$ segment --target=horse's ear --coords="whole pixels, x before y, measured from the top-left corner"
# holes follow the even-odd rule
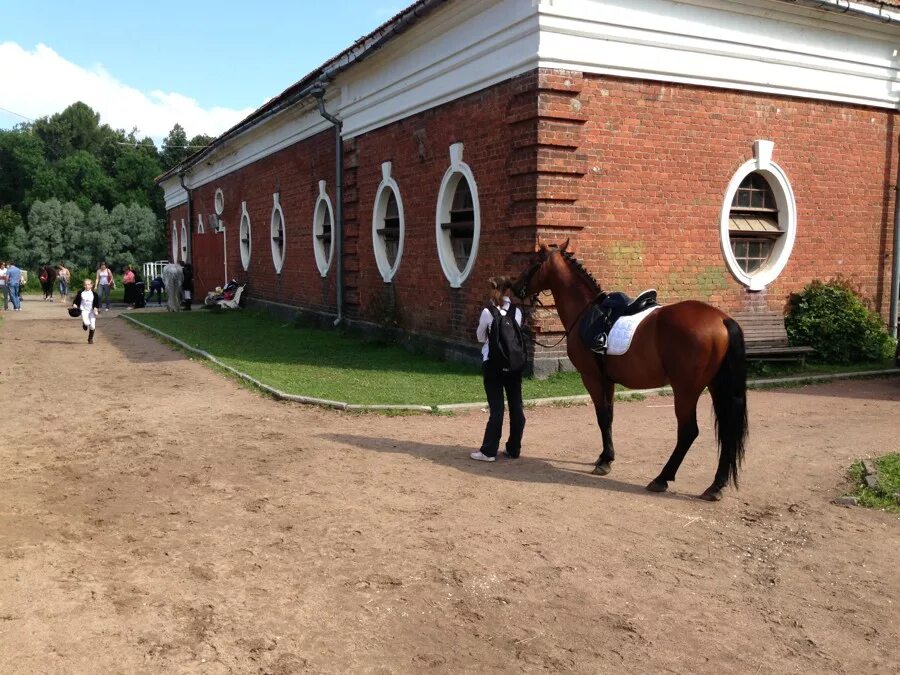
[[[534,251],[535,253],[539,253],[545,246],[540,235],[539,235],[536,242],[534,247]]]
[[[563,251],[567,251],[568,248],[570,243],[570,238],[567,238],[565,242],[561,245],[560,250]]]

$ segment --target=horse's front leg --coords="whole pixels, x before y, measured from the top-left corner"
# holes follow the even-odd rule
[[[614,383],[604,376],[598,374],[590,377],[583,376],[583,381],[593,401],[598,423],[601,433],[603,448],[601,455],[597,459],[593,473],[599,475],[608,475],[611,470],[611,464],[615,458],[615,453],[612,435],[614,392]]]

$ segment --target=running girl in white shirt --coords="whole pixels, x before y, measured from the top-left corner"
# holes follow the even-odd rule
[[[89,279],[84,279],[84,289],[79,291],[75,297],[73,307],[77,308],[81,313],[83,330],[88,331],[88,343],[92,345],[96,327],[96,319],[100,309],[100,299],[98,294],[93,291],[93,282]]]

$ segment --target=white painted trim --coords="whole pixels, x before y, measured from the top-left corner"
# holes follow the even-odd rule
[[[896,26],[888,34],[877,23],[815,11],[776,1],[689,0],[681,3],[668,0],[558,0],[540,5],[541,40],[539,66],[569,69],[592,73],[836,101],[896,109],[900,100],[896,53]]]
[[[184,219],[181,219],[181,240],[180,253],[182,262],[187,262],[189,249],[188,230]]]
[[[198,220],[197,225],[197,231],[196,229],[197,234],[204,234],[205,230],[202,213],[198,213],[197,216]]]
[[[477,185],[474,175],[469,166],[463,162],[463,143],[456,143],[450,146],[450,155],[451,163],[443,176],[437,200],[435,216],[435,226],[437,250],[442,269],[452,288],[459,288],[467,278],[474,267],[477,256],[480,237],[480,206]],[[441,227],[441,223],[449,221],[450,217],[449,213],[458,182],[463,178],[467,181],[472,195],[474,227],[471,252],[465,268],[460,270],[457,265],[450,240],[450,233]]]
[[[726,189],[720,216],[720,245],[727,267],[737,281],[752,291],[760,291],[773,282],[783,270],[789,260],[796,236],[797,224],[797,207],[792,187],[783,169],[763,155],[747,161],[736,171]],[[760,173],[767,181],[772,189],[778,209],[779,228],[785,233],[776,240],[769,259],[762,267],[749,275],[742,270],[733,254],[729,229],[729,222],[734,196],[740,184],[746,176],[755,172]]]
[[[467,0],[451,3],[418,24],[406,34],[387,45],[379,52],[338,78],[343,92],[340,111],[344,124],[343,134],[350,138],[386,124],[465,96],[536,68],[539,43],[538,13],[523,0]]]
[[[542,67],[571,69],[581,72],[874,106],[895,110],[900,106],[896,26],[833,11],[825,11],[778,0],[544,0],[461,0],[444,4],[370,56],[337,76],[327,89],[326,103],[343,121],[343,136],[348,139]],[[308,99],[269,118],[232,139],[191,168],[185,184],[194,189],[331,128]],[[186,202],[186,194],[175,175],[162,182],[167,210]],[[856,8],[856,0],[839,0]]]
[[[334,212],[331,201],[326,191],[326,180],[319,180],[319,193],[314,210],[312,233],[315,258],[317,266],[322,277],[326,277],[334,256],[334,246],[336,237]],[[317,235],[323,234],[324,228],[320,227],[322,211],[326,210],[331,223],[331,233],[330,246],[326,256],[324,245]]]
[[[222,189],[218,188],[215,192],[214,197],[214,211],[217,216],[221,217],[224,211],[225,202],[224,201],[224,194]]]
[[[399,268],[403,252],[405,236],[405,214],[399,187],[391,175],[392,162],[383,162],[382,167],[382,180],[377,189],[373,209],[371,230],[374,254],[379,271],[385,283],[390,283]],[[397,254],[393,266],[389,262],[383,237],[376,230],[384,226],[387,206],[391,191],[394,196],[397,204],[399,217],[399,238]]]
[[[286,256],[287,245],[286,238],[286,224],[278,192],[273,193],[273,207],[270,222],[270,235],[272,255],[273,262],[276,274],[280,274],[283,268]],[[276,226],[276,215],[280,218],[281,224],[282,246],[279,257],[274,237],[277,233]]]
[[[173,219],[172,223],[171,240],[171,244],[172,262],[177,262],[179,254],[179,238],[177,222]]]
[[[249,269],[251,259],[252,249],[251,223],[246,201],[243,201],[241,205],[241,215],[238,233],[239,242],[239,248],[242,266],[245,272]],[[245,245],[244,239],[247,240]]]
[[[410,30],[389,43],[377,54],[339,75],[327,90],[326,105],[343,120],[343,136],[347,139],[491,86],[537,67],[538,25],[536,12],[523,0],[465,0],[461,2],[450,2],[413,26]],[[313,101],[302,101],[234,138],[190,169],[185,182],[193,190],[274,153],[331,128],[331,124],[320,116]],[[176,176],[161,183],[165,191],[167,210],[187,200]]]

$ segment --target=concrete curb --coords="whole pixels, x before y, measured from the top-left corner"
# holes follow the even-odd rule
[[[263,383],[249,375],[223,363],[212,355],[144,323],[130,315],[120,314],[122,318],[175,344],[187,351],[199,355],[278,399],[348,411],[364,412],[369,411],[404,411],[428,413],[439,412],[452,412],[483,409],[488,407],[487,401],[429,406],[409,404],[350,404],[345,402],[288,394]],[[748,390],[786,384],[799,384],[858,378],[870,376],[900,375],[900,368],[870,371],[785,377],[751,380],[747,382]],[[591,403],[590,395],[580,395],[529,399],[523,400],[524,406],[535,407],[562,404],[586,404]],[[616,400],[673,394],[670,386],[649,389],[616,392]]]
[[[764,387],[772,385],[798,383],[814,382],[861,378],[869,376],[900,375],[900,368],[891,368],[888,369],[829,374],[815,375],[804,375],[781,378],[760,379],[747,381],[748,388],[755,388]]]

